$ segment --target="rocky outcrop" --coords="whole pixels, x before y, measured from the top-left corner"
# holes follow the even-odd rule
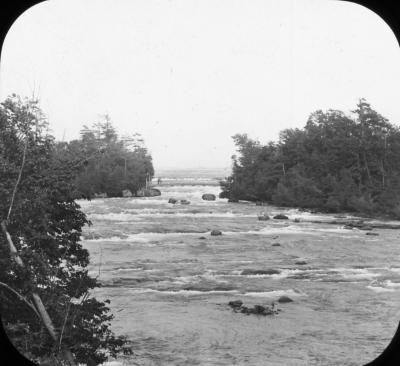
[[[129,197],[132,197],[132,192],[130,190],[126,189],[125,188],[122,192],[122,197],[127,197],[125,198]]]
[[[263,316],[278,314],[281,310],[279,309],[275,309],[275,303],[272,303],[271,306],[255,305],[253,307],[249,307],[245,306],[241,300],[235,300],[229,302],[228,305],[232,308],[234,312],[249,315],[251,314]]]
[[[288,219],[288,216],[281,214],[277,214],[279,215],[276,215],[272,218],[277,219],[281,219],[279,220],[286,219],[284,220]]]
[[[202,197],[203,200],[212,201],[216,200],[216,196],[213,194],[203,194]]]
[[[213,236],[218,236],[222,235],[222,232],[219,230],[214,230],[216,229],[212,230],[210,234]]]
[[[157,189],[153,188],[149,188],[147,189],[141,189],[137,192],[136,196],[139,197],[150,197],[159,196],[161,195],[161,191]]]

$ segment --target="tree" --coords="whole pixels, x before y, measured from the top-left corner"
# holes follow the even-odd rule
[[[70,349],[78,362],[94,365],[104,362],[108,357],[124,352],[130,352],[125,338],[115,336],[109,328],[112,317],[107,306],[108,301],[102,302],[91,296],[91,290],[99,286],[98,281],[88,275],[89,254],[79,242],[83,226],[90,223],[75,201],[76,191],[75,180],[83,162],[78,159],[67,161],[61,159],[53,137],[48,134],[47,124],[38,106],[38,101],[23,100],[13,95],[0,104],[0,195],[0,220],[6,220],[8,231],[13,239],[20,257],[25,264],[24,268],[19,267],[11,257],[4,236],[0,236],[0,282],[7,286],[0,286],[1,312],[2,323],[10,339],[21,353],[38,363],[47,360],[54,365],[61,364],[60,356],[62,347]],[[39,294],[59,335],[58,343],[54,342],[29,305],[32,291]],[[21,172],[21,176],[16,190],[16,183]]]
[[[400,156],[400,130],[372,108],[364,99],[360,100],[351,116],[340,111],[331,109],[325,112],[318,110],[310,115],[303,129],[288,129],[281,131],[278,143],[262,145],[257,141],[251,140],[246,134],[234,135],[234,139],[239,155],[234,157],[232,173],[221,185],[223,197],[256,201],[261,200],[281,205],[315,208],[330,211],[353,211],[366,214],[384,214],[400,217],[400,167],[398,163]]]

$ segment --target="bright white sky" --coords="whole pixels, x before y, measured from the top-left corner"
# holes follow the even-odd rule
[[[117,0],[52,0],[35,6],[24,13],[14,24],[7,36],[1,53],[0,100],[13,92],[27,97],[34,93],[40,97],[42,108],[47,115],[56,138],[69,140],[78,137],[81,125],[95,123],[100,114],[108,113],[120,133],[141,133],[153,157],[155,169],[167,168],[228,167],[234,150],[231,135],[245,132],[264,143],[278,138],[279,131],[285,128],[303,127],[309,114],[318,109],[334,108],[347,112],[354,108],[359,97],[365,97],[375,109],[395,124],[399,123],[400,50],[394,35],[387,24],[373,12],[357,4],[330,0]]]

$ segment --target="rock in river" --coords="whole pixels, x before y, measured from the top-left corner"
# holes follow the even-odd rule
[[[270,217],[266,214],[262,213],[264,214],[258,215],[258,220],[262,221],[266,221],[270,219]]]
[[[212,201],[214,201],[216,198],[217,197],[213,194],[203,194],[202,197],[203,200]]]
[[[277,219],[288,219],[288,216],[281,214],[277,214],[279,215],[276,215],[272,218]]]
[[[211,231],[211,235],[213,236],[217,236],[222,235],[222,232],[219,230],[215,230],[215,229]]]
[[[240,308],[243,304],[244,303],[240,300],[233,300],[235,301],[231,301],[227,304],[233,308]]]
[[[287,296],[285,295],[281,296],[277,301],[280,303],[286,303],[293,302],[293,300]]]
[[[176,204],[177,202],[177,200],[173,198],[170,198],[168,202],[169,203]]]

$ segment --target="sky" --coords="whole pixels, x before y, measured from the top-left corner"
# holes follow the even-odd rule
[[[400,125],[398,90],[400,83],[400,51],[396,38],[388,25],[372,11],[354,3],[330,0],[52,0],[33,6],[19,17],[7,34],[1,54],[0,73],[0,100],[13,93],[23,96],[37,96],[57,139],[71,140],[77,138],[82,125],[96,123],[107,112],[120,134],[141,133],[152,156],[155,169],[182,168],[225,168],[230,166],[235,149],[231,135],[245,133],[263,143],[278,139],[280,131],[286,128],[303,128],[310,113],[316,110],[338,109],[349,113],[361,97],[365,97],[372,107],[394,124]]]

